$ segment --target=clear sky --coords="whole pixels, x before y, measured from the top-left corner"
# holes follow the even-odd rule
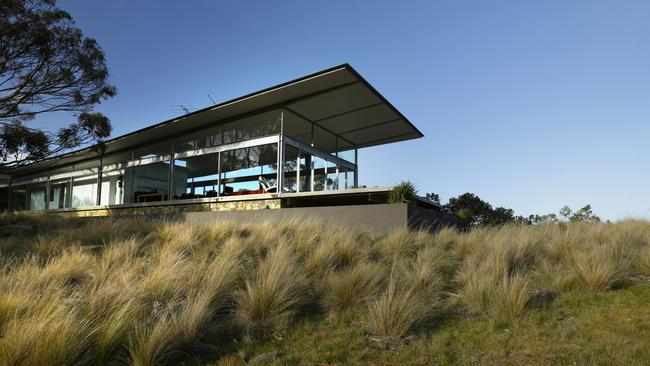
[[[464,192],[473,192],[494,205],[510,207],[520,214],[557,212],[565,203],[575,208],[590,203],[601,217],[614,220],[629,217],[650,217],[650,1],[393,1],[389,2],[369,1],[155,1],[133,0],[91,1],[60,1],[58,6],[70,12],[86,35],[97,39],[107,56],[112,81],[118,88],[118,96],[96,108],[112,119],[115,136],[182,114],[175,106],[184,105],[197,109],[211,104],[208,94],[219,102],[342,63],[350,63],[425,134],[425,138],[362,150],[360,156],[360,184],[389,185],[410,178],[422,193],[438,192],[444,200]],[[55,115],[39,122],[51,127],[66,122],[66,115]]]

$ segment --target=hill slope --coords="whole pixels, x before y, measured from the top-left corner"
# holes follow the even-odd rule
[[[635,221],[607,224],[565,224],[477,229],[462,234],[449,229],[436,233],[399,231],[383,238],[362,232],[352,233],[311,223],[262,224],[246,227],[228,223],[197,227],[181,223],[134,220],[100,220],[74,221],[45,217],[6,215],[0,221],[35,224],[37,231],[5,232],[0,241],[2,269],[0,280],[0,362],[9,365],[95,364],[212,364],[231,365],[251,363],[310,364],[639,364],[650,357],[650,287],[645,276],[650,275],[650,223]]]

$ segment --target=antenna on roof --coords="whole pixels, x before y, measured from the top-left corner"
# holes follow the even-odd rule
[[[173,107],[170,109],[179,111],[181,110],[185,112],[185,114],[189,114],[190,112],[190,107],[189,107],[185,105],[179,105],[175,106],[171,106]]]
[[[212,98],[210,94],[208,94],[209,99],[212,101],[213,105],[216,105],[216,103],[213,98]]]

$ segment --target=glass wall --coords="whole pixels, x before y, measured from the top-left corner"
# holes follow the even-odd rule
[[[71,207],[76,208],[92,206],[95,206],[97,202],[97,174],[93,174],[91,175],[72,178],[72,192]]]
[[[353,186],[356,169],[354,164],[356,149],[332,133],[290,112],[277,109],[211,127],[167,140],[87,160],[79,164],[58,167],[48,172],[48,176],[25,179],[15,186],[5,190],[6,200],[12,208],[33,210],[75,208],[101,205],[113,205],[211,197],[223,197],[255,194],[323,191],[349,188]],[[278,189],[280,176],[284,184]],[[286,143],[281,134],[282,130],[286,136]]]
[[[313,156],[313,166],[312,170],[313,178],[313,191],[321,191],[326,190],[327,184],[327,178],[326,169],[327,161],[322,158],[317,156]]]
[[[28,209],[27,202],[27,186],[17,186],[15,187],[11,187],[10,194],[10,207],[14,210],[24,210]]]
[[[355,171],[344,166],[340,166],[339,169],[339,177],[340,189],[348,189],[355,188]]]
[[[282,165],[283,169],[283,192],[297,192],[299,188],[298,187],[298,179],[299,169],[298,162],[299,150],[292,146],[286,144],[284,154],[284,161]]]
[[[64,179],[58,180],[50,181],[50,187],[48,207],[50,209],[57,209],[69,207],[68,198],[70,194],[70,187],[71,179]]]
[[[262,145],[249,147],[225,151],[221,153],[221,167],[222,177],[221,181],[223,188],[221,192],[224,196],[228,196],[261,193],[274,193],[277,189],[277,144],[266,144]]]
[[[28,198],[27,201],[28,209],[32,211],[40,210],[44,210],[46,207],[46,183],[39,183],[27,186],[27,194]]]
[[[137,164],[125,169],[124,179],[124,202],[137,203],[161,201],[167,200],[169,196],[169,161],[158,162],[146,164]]]
[[[219,189],[219,177],[218,173],[219,153],[215,153],[206,155],[196,156],[183,159],[176,159],[174,167],[174,192],[173,199],[179,199],[209,197],[217,197]]]
[[[109,205],[120,204],[124,202],[124,170],[120,169],[116,170],[102,171],[102,177],[100,199],[100,205]]]
[[[174,149],[176,153],[215,147],[229,143],[244,141],[276,134],[280,133],[282,113],[280,109],[262,113],[252,116],[235,120],[221,125],[209,128],[174,139]]]
[[[300,142],[311,146],[313,142],[313,124],[306,120],[289,111],[284,110],[283,115],[283,133],[288,136]]]

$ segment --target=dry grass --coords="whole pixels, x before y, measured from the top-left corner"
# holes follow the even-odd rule
[[[334,321],[359,318],[364,332],[396,339],[418,332],[437,332],[430,320],[433,315],[448,313],[506,321],[525,319],[535,308],[539,294],[602,293],[650,275],[650,224],[642,221],[628,221],[615,224],[562,224],[527,227],[478,228],[463,234],[448,228],[435,233],[401,230],[386,236],[375,236],[366,232],[353,233],[312,222],[241,226],[230,222],[198,227],[182,223],[133,220],[66,220],[47,217],[2,215],[0,223],[29,223],[37,230],[0,239],[0,363],[10,365],[129,363],[139,365],[179,363],[209,350],[232,347],[247,339],[249,345],[269,336],[282,337],[299,319],[320,317]]]
[[[428,316],[432,314],[433,309],[433,305],[427,293],[419,291],[414,285],[409,286],[402,284],[398,285],[395,281],[391,279],[384,293],[377,299],[369,304],[368,313],[368,319],[370,330],[375,334],[395,339],[403,336],[427,319]]]
[[[330,313],[334,314],[341,313],[356,306],[364,303],[376,293],[384,276],[384,269],[377,264],[365,262],[338,272],[331,273],[325,281],[325,290],[322,299],[323,307]]]
[[[242,326],[249,337],[254,337],[267,335],[286,326],[297,307],[304,301],[303,294],[306,288],[305,277],[301,272],[288,245],[280,244],[270,250],[266,257],[262,260],[254,273],[245,280],[244,288],[235,293],[237,305],[236,320]]]

